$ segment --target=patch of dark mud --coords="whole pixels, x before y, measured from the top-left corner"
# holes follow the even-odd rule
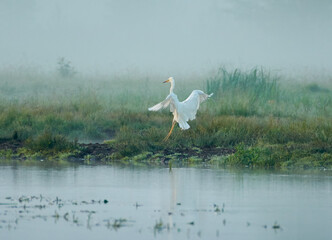
[[[106,158],[116,151],[111,147],[107,144],[97,143],[79,143],[80,151],[76,156],[73,156],[79,158],[85,158],[86,160],[87,156],[90,160],[99,161],[100,161]]]
[[[19,148],[22,148],[24,144],[23,143],[22,141],[11,139],[4,138],[0,138],[0,151],[3,150],[10,150],[14,153],[16,154]]]

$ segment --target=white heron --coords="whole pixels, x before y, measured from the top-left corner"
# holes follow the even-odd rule
[[[171,134],[173,130],[175,123],[178,122],[179,126],[182,130],[186,130],[190,128],[189,124],[187,122],[190,120],[195,120],[197,111],[201,103],[213,95],[213,92],[209,95],[200,90],[193,90],[187,99],[181,102],[178,99],[177,95],[173,91],[175,86],[175,82],[173,77],[169,77],[164,83],[170,82],[171,86],[170,89],[170,93],[165,100],[153,106],[148,109],[150,111],[157,111],[164,108],[170,106],[170,112],[172,112],[174,116],[171,129],[167,136],[164,139],[164,141],[167,141]]]

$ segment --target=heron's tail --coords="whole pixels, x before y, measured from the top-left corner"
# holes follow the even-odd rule
[[[179,126],[182,130],[186,130],[190,128],[189,124],[185,121],[183,120],[179,120],[181,121],[178,121]]]

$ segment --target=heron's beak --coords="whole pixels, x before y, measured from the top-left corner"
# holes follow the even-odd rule
[[[166,83],[170,81],[168,78],[167,80],[162,83]]]

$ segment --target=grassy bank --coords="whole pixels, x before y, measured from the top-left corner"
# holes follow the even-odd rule
[[[48,152],[46,153],[80,151],[77,142],[106,141],[115,152],[110,153],[109,160],[128,159],[147,153],[151,156],[168,151],[175,153],[187,149],[201,149],[236,148],[236,153],[227,157],[215,157],[211,159],[219,164],[270,168],[275,167],[321,167],[330,168],[332,163],[332,94],[330,82],[314,79],[310,82],[303,83],[259,69],[246,71],[221,69],[208,76],[192,77],[188,79],[176,79],[176,92],[181,100],[185,99],[193,89],[201,89],[209,93],[214,92],[214,97],[202,105],[195,121],[189,123],[191,127],[188,131],[181,131],[176,127],[168,142],[161,142],[171,126],[172,115],[167,111],[159,112],[148,112],[147,108],[164,99],[169,90],[169,86],[161,84],[162,77],[135,76],[130,74],[114,76],[81,76],[77,74],[68,78],[55,73],[42,73],[30,70],[0,70],[0,138],[15,139],[22,141],[25,148],[33,152]]]

